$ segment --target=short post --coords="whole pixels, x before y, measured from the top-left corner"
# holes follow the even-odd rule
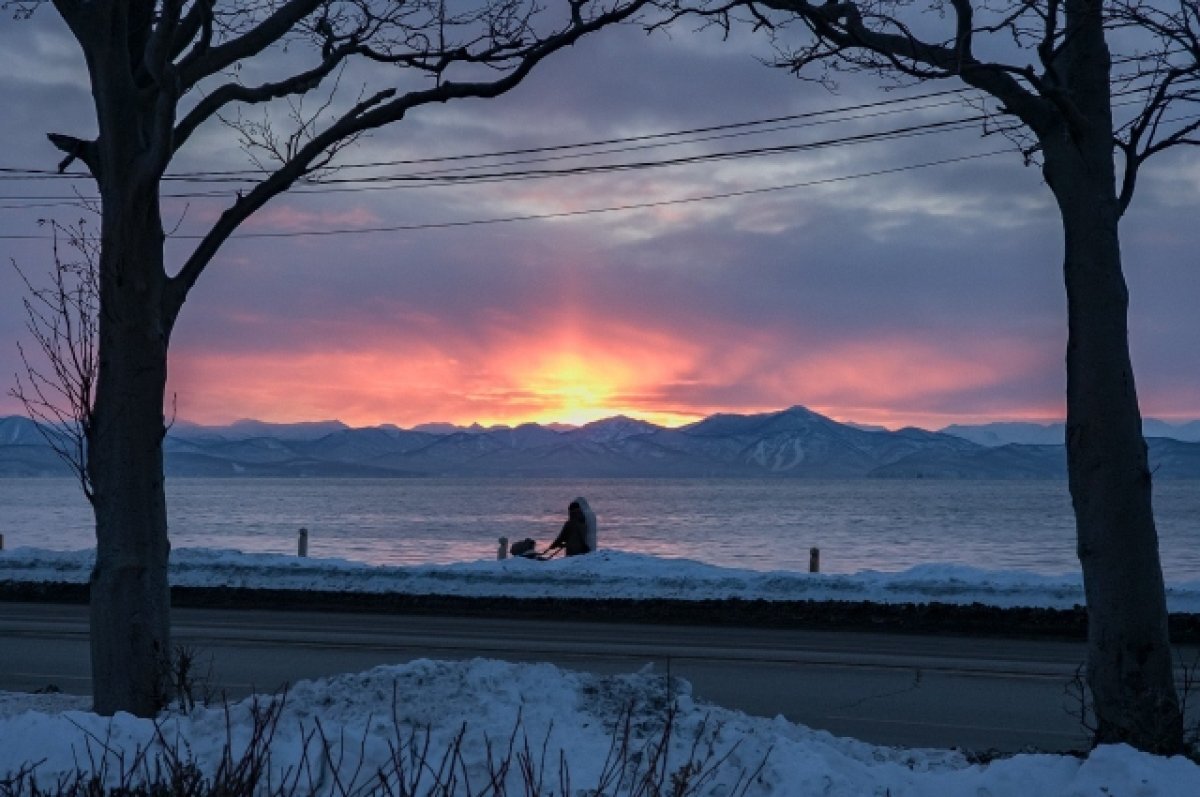
[[[816,547],[810,548],[809,572],[812,573],[820,573],[820,550]]]
[[[307,528],[300,528],[298,535],[298,540],[297,553],[299,557],[308,557],[308,532]]]
[[[4,539],[3,534],[0,534],[0,551],[3,551],[4,547]]]
[[[499,547],[498,545],[497,559],[502,560],[506,559],[508,555],[508,538],[503,536],[498,538]]]

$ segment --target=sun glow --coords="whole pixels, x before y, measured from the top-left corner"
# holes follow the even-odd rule
[[[834,418],[894,427],[915,423],[929,428],[988,417],[1055,416],[1055,406],[1014,407],[992,399],[991,395],[1040,365],[1025,348],[1000,341],[977,342],[968,353],[943,352],[921,340],[894,336],[886,345],[855,343],[798,348],[786,331],[742,333],[732,328],[687,335],[606,319],[580,321],[581,312],[538,324],[506,315],[465,336],[461,327],[425,328],[403,334],[368,329],[346,337],[357,343],[337,349],[311,344],[306,351],[222,351],[182,348],[173,362],[171,392],[179,396],[178,416],[201,423],[225,423],[243,417],[279,422],[337,418],[354,427],[390,423],[408,427],[430,422],[514,426],[525,423],[582,425],[621,414],[672,428],[718,412],[766,412],[801,403]]]
[[[610,370],[591,367],[581,356],[571,353],[564,353],[552,357],[546,362],[537,366],[535,373],[519,381],[531,392],[542,400],[544,407],[542,421],[557,420],[564,423],[583,424],[610,415],[614,396],[620,389],[621,375],[613,374]]]
[[[516,367],[511,374],[512,381],[529,394],[530,404],[536,406],[529,420],[541,423],[555,422],[578,425],[628,412],[626,396],[645,388],[644,379],[635,363],[620,356],[591,347],[587,353],[569,346],[542,354],[536,354],[523,364]]]
[[[527,422],[580,425],[621,414],[670,427],[698,420],[703,415],[663,394],[660,386],[688,381],[699,354],[690,342],[642,329],[609,324],[602,330],[581,331],[577,326],[548,326],[531,331],[494,330],[476,347],[443,334],[436,345],[423,338],[392,338],[386,347],[369,345],[355,350],[313,350],[284,357],[264,352],[227,353],[188,351],[177,357],[172,374],[172,389],[181,396],[179,416],[219,424],[245,416],[283,422],[335,417],[355,427],[391,422],[405,427],[433,421],[513,426]]]

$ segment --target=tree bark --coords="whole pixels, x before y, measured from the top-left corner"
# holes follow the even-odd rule
[[[1078,554],[1082,567],[1088,615],[1087,683],[1094,703],[1096,743],[1126,742],[1149,752],[1172,754],[1183,750],[1183,726],[1174,680],[1165,596],[1152,503],[1151,480],[1128,343],[1128,291],[1123,277],[1118,229],[1120,214],[1113,161],[1109,55],[1097,3],[1075,0],[1067,5],[1074,16],[1064,70],[1070,106],[1061,123],[1041,136],[1045,160],[1044,173],[1060,208],[1065,237],[1064,277],[1068,301],[1067,389],[1067,448],[1069,483],[1076,519]]]
[[[1094,702],[1097,743],[1128,742],[1144,750],[1172,754],[1182,749],[1182,721],[1174,685],[1165,596],[1152,504],[1151,481],[1127,339],[1127,293],[1121,269],[1115,200],[1100,201],[1074,163],[1066,182],[1081,184],[1079,190],[1060,191],[1066,242],[1064,273],[1068,293],[1069,331],[1067,354],[1067,451],[1070,490],[1076,518],[1078,554],[1082,567],[1088,614],[1087,682]]]
[[[88,450],[88,471],[94,486],[97,556],[90,583],[92,675],[96,713],[111,714],[120,710],[151,717],[168,699],[169,637],[168,533],[163,474],[164,403],[169,331],[162,314],[162,233],[155,196],[136,198],[120,207],[105,204],[100,272],[102,313],[99,320],[100,358],[92,429]]]
[[[102,205],[99,269],[98,370],[87,454],[88,474],[92,484],[97,543],[96,563],[90,578],[91,660],[95,711],[103,715],[124,711],[152,717],[169,698],[169,551],[162,451],[168,344],[174,314],[167,314],[163,229],[159,206],[159,181],[166,165],[172,114],[162,112],[172,98],[167,89],[141,76],[137,67],[148,29],[150,4],[95,1],[87,4],[58,4],[86,56],[99,130],[96,139],[80,149],[98,184]]]

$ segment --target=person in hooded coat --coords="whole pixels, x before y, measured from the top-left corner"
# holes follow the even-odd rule
[[[574,502],[579,504],[587,525],[586,544],[589,552],[593,553],[598,550],[597,533],[597,522],[596,517],[585,497],[577,497]]]
[[[568,519],[564,524],[560,533],[547,549],[551,551],[561,548],[565,549],[566,556],[574,556],[591,552],[587,542],[588,530],[588,524],[582,508],[578,501],[572,501],[568,508]]]

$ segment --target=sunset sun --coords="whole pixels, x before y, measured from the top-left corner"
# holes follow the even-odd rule
[[[524,379],[525,387],[543,404],[538,420],[545,422],[558,422],[579,425],[616,414],[619,410],[616,406],[618,397],[628,385],[628,374],[619,373],[611,362],[593,361],[577,353],[559,353],[534,366],[536,370]]]

